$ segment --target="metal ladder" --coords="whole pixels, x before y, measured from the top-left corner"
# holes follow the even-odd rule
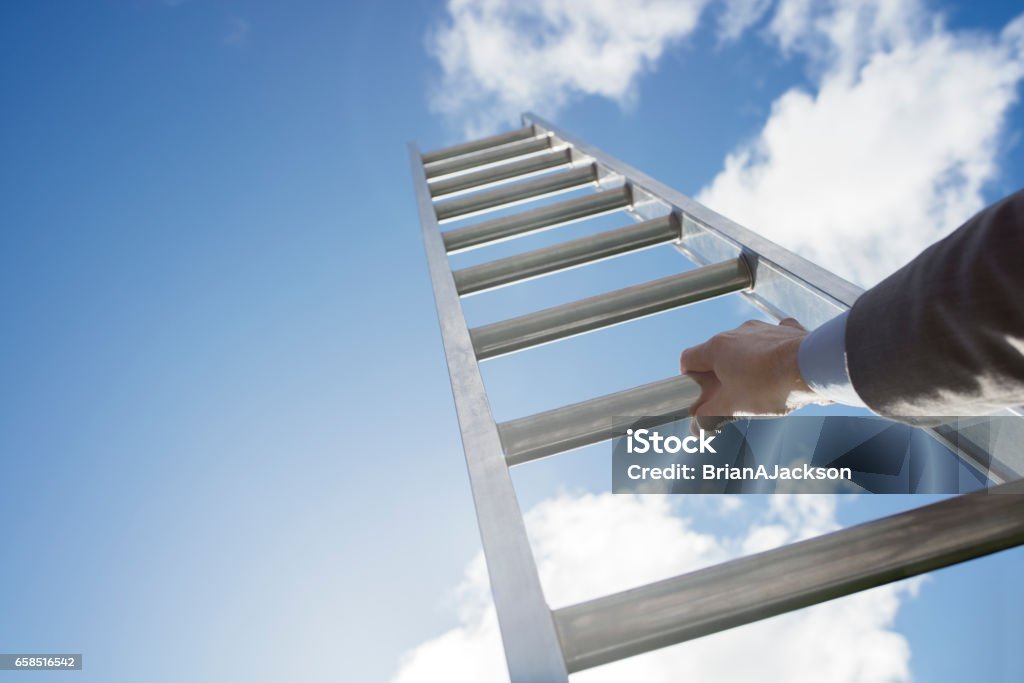
[[[995,495],[1024,491],[1014,471],[999,471],[985,453],[959,452],[962,457],[1001,484],[990,491],[970,494],[656,583],[553,611],[545,600],[508,467],[611,438],[614,415],[683,415],[699,394],[699,386],[683,375],[502,423],[493,418],[479,367],[479,361],[737,291],[775,318],[794,317],[811,329],[850,307],[861,291],[855,286],[716,213],[533,114],[524,114],[521,129],[422,154],[412,142],[409,152],[423,238],[478,521],[509,672],[514,683],[567,681],[568,674],[939,568],[1024,543],[1024,495]],[[459,297],[656,245],[669,244],[701,267],[687,272],[469,330]],[[630,216],[636,224],[452,272],[447,255],[618,210]],[[583,187],[594,188],[592,193],[442,231],[439,225]]]

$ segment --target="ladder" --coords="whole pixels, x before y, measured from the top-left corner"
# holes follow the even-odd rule
[[[1023,492],[1018,474],[977,449],[957,449],[962,459],[987,473],[998,486],[666,580],[553,611],[545,599],[508,468],[612,438],[615,416],[684,415],[701,391],[691,378],[678,376],[498,424],[492,415],[478,363],[483,360],[735,292],[776,318],[793,317],[812,329],[852,306],[861,289],[758,235],[529,112],[520,129],[421,154],[414,142],[408,148],[422,233],[481,538],[510,677],[513,683],[555,683],[578,671],[793,610],[1019,545],[1024,543],[1024,495],[996,495]],[[659,244],[670,245],[699,266],[680,274],[470,329],[462,313],[460,297]],[[632,218],[627,226],[452,272],[447,255],[615,211]],[[591,193],[530,208],[528,202],[581,188],[592,188]],[[524,210],[462,224],[463,219],[524,203]],[[957,439],[935,432],[955,446]],[[460,227],[440,229],[457,220]]]

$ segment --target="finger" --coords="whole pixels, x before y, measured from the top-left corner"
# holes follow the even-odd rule
[[[701,393],[693,403],[686,409],[690,415],[694,415],[701,405],[711,399],[720,388],[720,383],[713,373],[695,373],[690,377],[693,377],[701,388]]]
[[[699,372],[708,372],[713,370],[713,354],[711,348],[710,340],[699,345],[688,348],[681,352],[680,359],[680,372],[684,374]]]
[[[721,392],[717,392],[706,401],[696,403],[690,410],[691,417],[690,430],[692,434],[698,435],[700,430],[712,431],[731,421],[733,417],[729,411],[722,407],[722,401],[719,397]]]
[[[691,421],[691,433],[698,437],[700,430],[709,432],[722,429],[725,425],[735,420],[735,417],[705,416],[695,416]]]
[[[807,331],[806,328],[795,319],[796,318],[788,317],[779,322],[779,326],[785,326]]]
[[[730,421],[736,410],[734,403],[723,391],[717,391],[706,401],[697,406],[693,413],[695,423],[701,428],[706,430],[712,430]]]
[[[686,375],[701,387],[703,396],[711,393],[721,386],[721,382],[713,372],[690,372]]]
[[[704,427],[699,423],[700,418],[697,416],[697,412],[702,404],[698,402],[693,405],[689,410],[690,420],[689,430],[691,434],[695,436],[699,435],[699,430]]]

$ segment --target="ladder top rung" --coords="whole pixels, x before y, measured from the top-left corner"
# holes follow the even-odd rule
[[[559,149],[488,167],[484,169],[437,180],[429,184],[432,197],[437,198],[457,192],[480,189],[493,183],[510,180],[572,163],[572,152],[568,149]]]
[[[424,153],[420,156],[424,165],[497,146],[533,137],[537,134],[534,125],[529,125],[522,128],[494,135],[473,140]]]
[[[447,159],[425,166],[426,177],[431,180],[444,176],[481,167],[515,158],[548,150],[551,148],[552,138],[546,137],[532,137],[507,144],[489,148]]]

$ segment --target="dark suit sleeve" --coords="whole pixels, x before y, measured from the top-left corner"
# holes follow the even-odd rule
[[[896,416],[920,416],[981,415],[1024,402],[1024,191],[1019,192],[982,211],[946,238],[928,248],[907,265],[865,293],[856,302],[849,314],[846,331],[847,363],[853,387],[866,404],[877,413]]]

